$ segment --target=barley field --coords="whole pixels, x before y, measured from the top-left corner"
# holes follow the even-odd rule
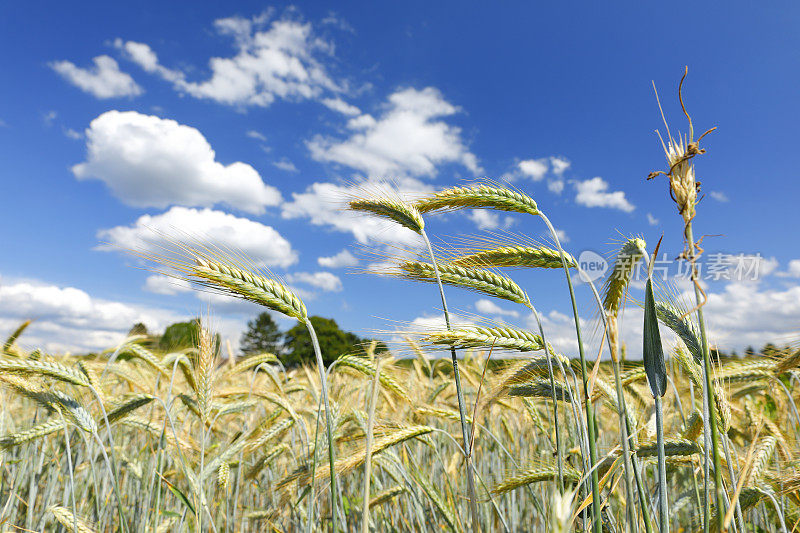
[[[205,322],[198,328],[194,347],[174,352],[159,351],[148,336],[133,336],[99,354],[81,356],[20,349],[27,322],[6,339],[0,360],[0,525],[3,531],[244,532],[267,531],[579,531],[639,532],[694,531],[792,531],[800,524],[800,476],[796,473],[800,352],[790,347],[745,358],[715,356],[706,333],[703,288],[694,274],[695,302],[677,302],[673,289],[652,279],[652,260],[660,246],[635,236],[623,239],[606,280],[590,285],[603,347],[600,354],[587,351],[580,341],[591,334],[580,322],[572,283],[582,272],[542,208],[525,191],[489,180],[448,188],[419,199],[375,192],[351,199],[346,207],[366,217],[381,217],[416,232],[425,246],[398,260],[385,273],[429,285],[441,302],[446,328],[408,333],[388,351],[367,344],[363,354],[325,354],[336,362],[325,367],[305,302],[278,278],[255,268],[236,251],[210,249],[182,240],[159,256],[142,254],[151,267],[208,290],[235,296],[295,319],[308,327],[318,364],[285,368],[278,353],[234,357]],[[576,353],[557,353],[542,326],[532,331],[502,324],[452,325],[445,297],[449,291],[468,290],[521,306],[537,317],[534,287],[522,287],[511,278],[519,268],[546,269],[564,273],[564,296],[575,312]],[[477,208],[513,213],[548,230],[553,240],[547,246],[512,240],[444,250],[432,247],[424,221],[435,212]],[[667,183],[683,224],[684,256],[693,268],[702,251],[694,235],[699,189],[694,164],[705,152],[689,118],[687,133],[663,138],[666,163],[649,177]],[[625,305],[643,308],[642,360],[627,359],[618,319]],[[631,301],[626,291],[636,265],[648,271],[644,301]],[[677,343],[661,340],[670,331]]]

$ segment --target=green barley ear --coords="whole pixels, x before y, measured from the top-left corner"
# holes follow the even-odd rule
[[[54,379],[60,381],[83,387],[89,387],[90,385],[86,377],[82,373],[67,367],[59,363],[46,361],[9,359],[0,359],[0,372],[9,375],[19,375],[28,377],[39,376],[46,376]]]
[[[188,269],[188,280],[197,282],[201,285],[256,303],[302,321],[307,318],[306,308],[302,300],[288,288],[277,281],[224,262],[210,260],[201,256],[197,256],[193,259],[195,264]]]
[[[529,301],[527,295],[514,281],[507,277],[485,269],[468,268],[447,264],[443,264],[438,266],[442,283],[460,287],[517,303],[525,304]],[[398,265],[399,272],[393,274],[413,280],[418,281],[437,282],[435,265],[420,261],[404,261]]]
[[[422,213],[440,210],[454,210],[466,208],[487,208],[536,215],[540,214],[536,202],[531,198],[523,193],[511,190],[507,188],[482,184],[465,187],[455,187],[444,190],[417,202],[416,207]]]
[[[62,421],[58,419],[53,419],[35,426],[26,430],[23,430],[16,433],[4,436],[0,438],[0,451],[12,448],[25,443],[34,441],[56,432],[63,430],[64,426]]]
[[[424,228],[424,221],[419,210],[415,206],[404,201],[388,197],[376,197],[372,198],[352,200],[348,205],[351,210],[367,212],[382,217],[386,217],[407,228],[421,235]]]
[[[661,339],[658,327],[658,318],[652,286],[652,274],[653,262],[651,261],[648,273],[648,277],[645,288],[643,342],[643,361],[649,384],[654,398],[663,397],[666,392],[667,382],[667,376]],[[652,258],[655,258],[660,246],[660,239]]]
[[[31,320],[26,320],[10,335],[6,341],[3,346],[2,353],[15,356],[20,356],[19,349],[15,345],[16,340],[18,339],[31,323]]]
[[[502,327],[491,327],[472,326],[463,328],[459,328],[448,331],[438,331],[424,334],[421,340],[428,344],[440,346],[449,346],[461,349],[484,348],[491,348],[530,352],[544,350],[545,346],[540,336],[519,328],[500,326]],[[553,347],[549,347],[549,352],[554,353]]]
[[[493,488],[491,492],[496,495],[502,494],[528,485],[534,483],[545,481],[552,481],[558,479],[559,472],[555,465],[551,465],[546,463],[541,463],[535,465],[528,469],[507,478]],[[578,483],[581,477],[581,473],[566,464],[563,472],[565,480],[574,483]]]
[[[630,238],[625,241],[615,257],[614,266],[610,275],[605,282],[604,287],[604,297],[603,306],[607,314],[613,316],[617,316],[626,289],[637,264],[645,255],[646,244],[644,240],[640,238]]]
[[[501,267],[545,268],[556,269],[563,268],[561,257],[558,251],[542,246],[537,247],[531,246],[502,246],[497,248],[479,251],[452,259],[449,263],[453,265],[464,266]],[[577,263],[574,258],[565,252],[565,257],[568,267],[574,267]]]

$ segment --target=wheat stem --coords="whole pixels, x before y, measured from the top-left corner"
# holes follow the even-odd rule
[[[463,442],[463,448],[467,473],[468,496],[473,530],[480,531],[480,526],[475,495],[475,489],[471,448],[468,444],[472,441],[471,434],[472,429],[468,424],[457,359],[456,348],[451,346],[451,358],[457,395]],[[448,331],[452,330],[449,314],[440,273],[440,268],[436,259],[429,238],[423,228],[420,233],[424,240],[431,258],[436,281],[441,298],[446,326]]]
[[[699,284],[696,266],[694,262],[695,256],[695,246],[693,238],[692,222],[688,221],[685,228],[685,236],[688,243],[691,280],[693,281],[697,308],[696,310],[700,332],[701,347],[703,359],[704,387],[704,397],[709,412],[706,413],[710,428],[711,447],[714,469],[715,497],[717,512],[718,528],[722,530],[725,511],[725,506],[723,494],[724,490],[721,477],[721,463],[718,440],[718,429],[716,421],[715,396],[712,381],[712,372],[709,349],[702,305],[704,300]],[[709,469],[707,456],[705,470]]]
[[[599,482],[597,470],[594,466],[597,462],[596,437],[596,420],[589,392],[588,377],[588,372],[582,339],[579,314],[568,263],[557,233],[552,224],[545,214],[540,212],[539,215],[546,225],[560,253],[570,295],[572,307],[581,366],[581,373],[585,403],[586,417],[591,470],[591,481],[593,521],[593,530],[597,533],[601,533],[602,528],[600,511],[601,503],[599,491]]]
[[[372,458],[371,450],[372,446],[375,411],[380,384],[380,369],[382,361],[379,357],[376,357],[375,371],[372,381],[372,388],[369,400],[367,426],[365,444],[364,477],[362,516],[361,533],[369,533],[369,510],[371,505],[370,494],[370,489]]]
[[[662,398],[659,396],[655,396],[656,428],[657,432],[658,454],[659,492],[659,503],[660,533],[669,533],[669,514],[667,498],[666,466],[665,455],[663,425],[663,413]]]
[[[305,318],[305,324],[310,334],[320,376],[322,397],[325,409],[326,427],[328,446],[328,454],[330,471],[331,509],[331,526],[333,531],[336,531],[337,496],[335,464],[332,419],[332,414],[329,401],[326,373],[325,367],[316,333],[310,319]]]

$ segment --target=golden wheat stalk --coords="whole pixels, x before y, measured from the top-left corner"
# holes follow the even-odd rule
[[[510,278],[486,269],[476,269],[447,264],[441,264],[438,269],[442,283],[460,287],[517,303],[526,304],[528,300],[527,294]],[[436,267],[432,264],[420,261],[403,261],[398,265],[399,271],[391,274],[417,281],[437,282]]]

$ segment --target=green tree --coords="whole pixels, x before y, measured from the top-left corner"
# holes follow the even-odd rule
[[[132,328],[128,331],[128,336],[135,336],[142,335],[146,336],[150,334],[145,324],[139,322],[134,324]]]
[[[316,332],[325,365],[329,365],[342,354],[357,352],[363,352],[362,344],[364,341],[354,334],[340,329],[338,325],[334,320],[313,315],[310,319]],[[284,348],[285,354],[280,357],[286,366],[292,366],[314,362],[315,356],[310,335],[305,324],[299,322],[284,334]]]
[[[167,327],[164,333],[159,340],[158,345],[159,349],[166,351],[175,351],[195,346],[198,336],[199,319],[192,319],[192,321],[175,323]]]
[[[241,350],[245,354],[250,354],[267,352],[272,353],[278,353],[280,349],[283,335],[279,330],[270,313],[266,312],[262,312],[254,319],[249,321],[247,325],[247,329],[242,335],[240,341]]]

